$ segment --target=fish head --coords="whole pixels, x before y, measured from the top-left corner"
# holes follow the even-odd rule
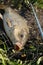
[[[24,48],[24,44],[25,45],[27,40],[28,40],[29,31],[27,25],[26,27],[24,26],[20,27],[19,25],[16,25],[14,31],[13,30],[14,33],[13,34],[15,38],[16,42],[13,44],[15,44],[15,48],[16,50],[20,50]]]

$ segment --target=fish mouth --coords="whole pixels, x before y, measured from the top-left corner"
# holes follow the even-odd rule
[[[19,51],[23,49],[23,44],[19,42],[16,42],[14,46],[14,49],[17,51]]]

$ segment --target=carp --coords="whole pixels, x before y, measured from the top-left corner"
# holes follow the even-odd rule
[[[9,7],[8,6],[5,10],[5,12],[2,19],[3,19],[3,23],[5,31],[8,36],[12,42],[14,46],[14,49],[18,50],[16,51],[23,49],[25,44],[26,44],[27,39],[28,41],[29,32],[29,28],[27,24],[27,20],[25,19],[15,11]]]

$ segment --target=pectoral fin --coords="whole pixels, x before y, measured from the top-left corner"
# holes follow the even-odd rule
[[[10,27],[12,27],[12,26],[11,22],[9,18],[6,18],[7,25]]]

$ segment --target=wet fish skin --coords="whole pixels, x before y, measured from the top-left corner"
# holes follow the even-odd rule
[[[27,40],[28,40],[29,30],[29,29],[27,25],[27,20],[26,20],[22,17],[15,11],[14,11],[9,7],[5,9],[5,14],[4,12],[3,20],[4,28],[8,36],[14,45],[16,44],[19,48],[20,50],[23,49],[24,45],[25,45]]]

